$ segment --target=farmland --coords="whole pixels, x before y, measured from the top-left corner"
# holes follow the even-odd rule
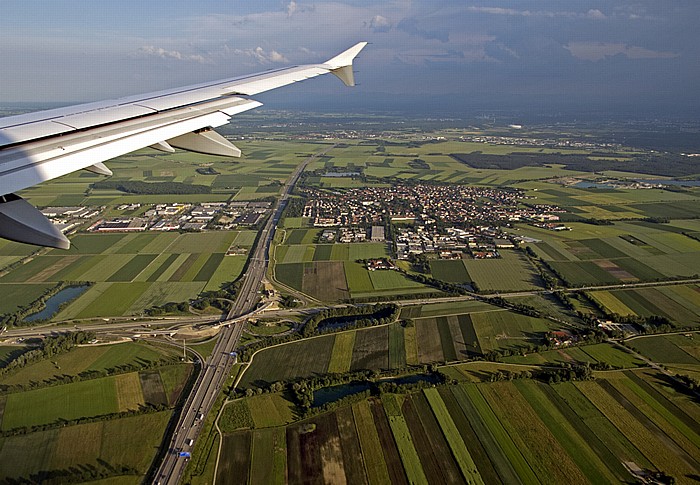
[[[231,245],[244,248],[252,246],[256,232],[247,230],[194,233],[162,233],[156,232],[104,234],[81,233],[71,236],[72,246],[69,251],[41,251],[34,257],[4,273],[0,272],[0,288],[4,294],[17,295],[10,300],[4,299],[0,305],[0,314],[15,311],[19,306],[28,305],[44,291],[59,281],[89,281],[97,283],[54,318],[58,320],[138,314],[150,306],[192,298],[204,290],[217,290],[222,283],[237,279],[245,262],[246,256],[223,256]],[[116,206],[136,202],[141,204],[215,202],[233,198],[237,200],[253,200],[272,194],[269,184],[285,180],[309,149],[309,144],[289,142],[284,144],[260,141],[243,143],[248,152],[243,163],[232,163],[225,158],[186,153],[156,154],[146,149],[109,162],[115,178],[122,181],[178,182],[212,186],[212,194],[190,195],[136,195],[102,189],[88,190],[89,184],[102,179],[91,174],[73,173],[47,184],[27,189],[22,195],[39,207],[72,205],[105,206],[105,216],[119,216],[125,214]],[[31,253],[28,246],[3,241],[0,245],[0,270]],[[196,173],[203,164],[211,168],[215,176]],[[140,215],[147,209],[145,205],[134,215]]]
[[[84,234],[76,236],[73,247],[67,257],[53,249],[0,278],[0,287],[12,292],[23,292],[19,302],[29,303],[47,288],[62,280],[79,281],[92,281],[96,283],[55,317],[60,320],[64,319],[138,314],[146,308],[170,301],[181,301],[196,295],[205,288],[218,289],[220,282],[236,280],[246,259],[240,256],[224,256],[225,252],[241,233],[235,232],[218,233],[166,234]]]
[[[137,483],[147,472],[171,415],[170,407],[175,405],[192,371],[192,365],[177,362],[177,351],[167,347],[143,343],[130,342],[105,346],[81,346],[9,371],[0,378],[3,394],[0,398],[0,429],[5,435],[0,441],[0,451],[3,457],[14,457],[0,466],[0,482],[32,477],[39,482],[48,478],[50,473],[61,473],[69,480],[77,480],[81,470],[101,470],[108,475],[121,476],[128,483]],[[133,371],[147,365],[147,370]]]
[[[572,230],[555,233],[534,227],[520,226],[517,233],[540,240],[531,246],[537,255],[547,261],[566,283],[573,286],[660,280],[675,277],[689,277],[700,272],[699,260],[700,245],[698,241],[683,233],[684,229],[660,224],[616,221],[604,226],[595,226],[579,223],[568,223]]]
[[[43,360],[33,363],[0,378],[0,383],[10,385],[25,385],[35,382],[49,381],[54,378],[69,375],[77,375],[85,371],[104,371],[123,365],[146,363],[154,363],[162,359],[177,357],[177,352],[168,348],[142,343],[124,343],[117,345],[77,347],[66,353],[61,354],[49,360]]]
[[[686,412],[687,406],[693,406],[688,397],[675,397],[649,373],[638,371],[625,371],[588,381],[550,385],[531,380],[483,384],[464,383],[433,388],[409,394],[387,394],[367,399],[306,420],[274,428],[239,431],[225,435],[221,457],[226,475],[248,476],[252,482],[263,477],[274,482],[282,481],[283,477],[332,480],[341,477],[357,484],[389,479],[396,484],[422,480],[428,476],[449,482],[498,483],[565,482],[582,483],[604,483],[633,480],[632,476],[622,463],[633,462],[641,468],[665,471],[681,478],[697,474],[700,438],[694,417]],[[273,441],[278,456],[272,469],[261,464],[270,451],[240,444]]]
[[[106,465],[116,468],[124,466],[135,469],[135,474],[123,476],[124,483],[138,483],[146,472],[154,456],[171,413],[166,411],[153,414],[70,426],[8,437],[0,441],[0,452],[3,457],[3,465],[0,469],[0,480],[7,481],[25,479],[32,476],[41,477],[48,472],[61,470],[66,471],[71,467],[80,467],[102,469]]]
[[[685,365],[698,366],[700,371],[700,356],[696,339],[700,338],[700,334],[694,333],[685,335],[681,334],[652,336],[636,338],[629,341],[630,346],[642,354],[656,362],[671,365],[675,365],[680,367]]]
[[[494,291],[511,291],[541,288],[542,285],[532,266],[522,253],[514,251],[500,251],[501,258],[494,260],[463,260],[468,273],[473,281],[477,284],[479,289],[489,292]]]
[[[354,330],[288,343],[262,350],[256,354],[241,382],[241,387],[264,386],[275,381],[307,377],[332,372],[338,373],[368,369],[399,369],[408,364],[426,364],[458,361],[483,356],[493,350],[506,350],[518,352],[522,349],[543,343],[545,333],[553,329],[552,322],[510,312],[479,302],[467,302],[460,305],[461,311],[468,311],[471,305],[475,310],[471,313],[454,314],[451,306],[446,306],[442,309],[427,305],[423,307],[427,313],[446,312],[444,316],[432,316],[412,318],[413,326],[405,328],[399,323],[379,327]],[[589,355],[589,361],[598,361]]]
[[[170,401],[174,403],[174,389],[182,389],[183,382],[188,376],[187,366],[180,364],[150,371],[135,372],[11,393],[6,396],[2,417],[2,430],[53,424],[58,422],[135,410],[148,403],[165,405],[169,404],[160,371],[167,375],[172,374],[171,368],[182,368],[169,379],[169,394],[173,396]],[[13,379],[2,380],[3,384],[11,382],[20,384],[29,377],[25,374],[18,382],[16,374]]]
[[[243,373],[240,388],[257,394],[273,382],[357,371],[399,372],[407,366],[440,366],[451,382],[417,392],[376,396],[300,421],[289,393],[263,393],[229,402],[223,412],[219,482],[279,483],[309,481],[364,483],[452,482],[493,483],[606,483],[635,481],[622,462],[670,473],[680,483],[699,475],[698,404],[630,352],[608,342],[534,352],[550,331],[588,323],[545,291],[542,273],[563,287],[611,284],[616,288],[588,290],[575,305],[603,317],[597,307],[622,317],[663,317],[679,327],[700,325],[699,286],[693,282],[633,288],[629,284],[695,277],[700,271],[700,193],[697,188],[649,189],[586,187],[602,177],[638,177],[621,171],[630,166],[643,170],[645,152],[627,148],[580,149],[506,145],[466,141],[475,127],[418,132],[393,128],[371,138],[309,141],[267,133],[268,128],[236,142],[245,153],[240,161],[187,153],[159,154],[145,150],[109,162],[115,181],[181,182],[208,186],[212,193],[137,195],[89,186],[101,177],[81,172],[23,191],[22,196],[39,207],[77,205],[100,207],[102,218],[142,214],[158,203],[270,200],[279,194],[281,184],[307,155],[333,143],[333,148],[310,164],[301,184],[331,193],[369,186],[386,189],[396,183],[464,184],[524,191],[520,209],[546,203],[564,209],[556,213],[570,230],[554,231],[506,214],[500,225],[517,249],[500,249],[492,259],[478,259],[472,246],[456,255],[429,254],[422,267],[410,260],[397,261],[399,269],[459,285],[472,283],[480,293],[524,293],[504,296],[508,302],[535,307],[543,318],[527,316],[477,300],[432,302],[403,307],[399,323],[334,333],[259,350]],[[0,437],[0,481],[42,480],[36,473],[105,466],[134,467],[125,483],[141,481],[171,413],[166,411],[138,414],[146,403],[173,407],[192,369],[188,364],[159,365],[173,353],[160,347],[132,343],[101,347],[82,347],[3,375],[0,384],[25,387],[0,396],[0,429],[21,434]],[[72,235],[70,251],[43,250],[0,240],[0,314],[14,312],[63,280],[94,283],[53,317],[55,321],[139,316],[150,306],[189,300],[239,277],[258,233],[246,226],[203,232],[86,233],[87,221]],[[375,220],[362,220],[358,226],[385,225],[386,242],[333,242],[300,210],[280,221],[268,276],[284,297],[290,288],[308,295],[311,306],[357,300],[432,297],[438,292],[396,271],[369,271],[360,260],[396,257],[393,214],[385,213]],[[696,337],[669,334],[630,339],[629,346],[674,372],[700,376]],[[550,384],[528,379],[487,383],[496,375],[577,363],[606,364],[619,370],[595,372],[595,380]],[[406,208],[403,227],[428,228],[430,218]],[[67,383],[71,377],[90,372],[111,374]],[[135,201],[145,205],[134,211],[117,208]],[[466,219],[454,223],[469,228],[483,223]],[[103,416],[132,410],[138,415],[130,417]],[[102,415],[96,422],[60,424]],[[132,371],[123,366],[141,364],[150,368]],[[204,353],[211,352],[213,341],[201,344]],[[2,347],[0,363],[13,355]],[[36,425],[44,430],[19,430]]]
[[[558,349],[524,355],[504,357],[502,361],[510,363],[540,365],[547,364],[588,363],[592,364],[599,363],[605,363],[614,368],[628,368],[643,367],[645,363],[632,355],[623,348],[606,343],[596,344]],[[470,369],[466,366],[462,369],[468,375]]]
[[[626,289],[603,291],[590,291],[590,296],[610,312],[620,315],[657,316],[663,317],[680,326],[691,326],[700,325],[700,303],[697,299],[700,292],[700,288],[696,285],[675,285],[671,286],[660,286],[652,288]]]
[[[433,289],[413,281],[394,271],[369,271],[355,260],[368,258],[385,257],[389,256],[386,245],[379,243],[358,243],[354,244],[314,245],[309,244],[281,245],[276,247],[275,256],[277,263],[274,268],[275,276],[279,282],[308,294],[322,301],[335,301],[358,297],[363,298],[381,295],[403,294],[433,292]],[[300,237],[304,237],[312,231],[294,230],[291,235],[304,233]]]

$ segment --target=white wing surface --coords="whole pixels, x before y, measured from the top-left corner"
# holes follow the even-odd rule
[[[240,150],[212,129],[227,123],[233,115],[258,107],[262,104],[248,97],[253,95],[331,72],[349,86],[354,86],[352,61],[367,43],[361,42],[322,64],[302,65],[272,70],[260,73],[147,94],[15,116],[0,118],[0,237],[26,243],[68,249],[70,241],[35,208],[13,193],[31,186],[82,169],[105,175],[112,174],[102,162],[147,146],[166,151],[174,151],[173,147],[206,154],[237,157],[241,154]]]

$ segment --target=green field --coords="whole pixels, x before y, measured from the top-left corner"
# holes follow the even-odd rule
[[[550,385],[531,380],[521,380],[491,384],[464,384],[442,386],[410,394],[387,394],[366,400],[296,423],[270,429],[264,437],[259,434],[262,430],[240,431],[228,446],[224,446],[219,460],[227,472],[257,480],[302,479],[311,480],[332,475],[352,482],[413,480],[418,483],[428,479],[451,483],[469,481],[473,483],[607,483],[632,481],[633,477],[622,463],[629,460],[641,468],[667,470],[685,476],[697,473],[700,437],[694,417],[685,410],[692,405],[688,396],[676,397],[646,373],[626,371],[589,381]],[[272,469],[259,463],[268,452],[254,448],[257,440],[262,441],[286,434],[286,440],[276,440],[276,451],[283,456]],[[239,450],[245,450],[252,439],[252,459],[243,459]],[[251,409],[260,397],[248,398]]]
[[[284,284],[323,301],[335,301],[355,297],[370,297],[378,295],[417,293],[434,290],[410,279],[395,271],[370,271],[350,257],[351,253],[368,250],[360,258],[385,256],[385,245],[373,243],[355,244],[278,246],[276,252],[277,263],[274,267],[276,280]],[[324,248],[324,257],[316,258],[319,248]]]
[[[698,294],[694,286],[684,286],[674,285],[648,288],[602,291],[594,291],[589,293],[591,297],[602,305],[610,312],[622,315],[656,316],[665,317],[673,323],[683,326],[691,326],[700,324],[700,305],[695,300]]]
[[[490,260],[463,260],[468,274],[481,291],[511,291],[537,289],[542,287],[539,277],[532,266],[521,252],[508,250],[500,250],[501,258]]]
[[[60,419],[68,420],[114,413],[119,411],[115,376],[93,380],[40,389],[18,393],[9,394],[6,400],[2,423],[2,429],[7,430],[19,427],[53,423]]]
[[[504,357],[502,360],[507,363],[547,365],[545,364],[580,363],[606,363],[610,365],[614,368],[633,368],[645,366],[645,363],[621,348],[607,343],[601,343],[599,344],[570,347],[523,355]]]
[[[2,291],[3,297],[0,301],[0,314],[7,313],[11,313],[23,306],[27,306],[38,298],[47,290],[55,285],[49,284],[0,284],[0,291]]]
[[[138,483],[145,474],[153,459],[170,416],[169,411],[152,414],[85,424],[8,437],[0,441],[0,453],[3,457],[3,464],[0,468],[0,480],[10,483],[25,479],[36,474],[60,470],[67,471],[70,467],[104,469],[105,464],[114,467],[127,466],[135,468],[141,476],[122,477],[117,483]]]
[[[434,278],[451,283],[466,283],[471,281],[471,278],[463,261],[461,260],[435,260],[430,262],[431,272]]]
[[[516,349],[535,342],[543,337],[545,333],[553,329],[550,321],[505,311],[495,311],[471,314],[471,319],[480,347],[485,353],[492,349],[506,348],[511,349]]]
[[[234,240],[242,239],[240,245],[250,244],[250,231],[232,232],[169,234],[80,234],[75,236],[71,250],[63,254],[53,250],[28,262],[0,278],[0,285],[11,295],[17,294],[11,307],[6,302],[4,311],[14,311],[20,305],[29,303],[47,288],[62,280],[77,281],[92,281],[97,283],[54,318],[58,320],[76,318],[130,315],[139,313],[148,307],[172,301],[183,301],[195,296],[204,289],[218,289],[221,283],[237,279],[245,263],[246,256],[224,257],[224,253]]]
[[[693,333],[688,336],[683,335],[651,336],[632,339],[628,343],[631,347],[655,362],[667,364],[685,364],[700,365],[700,353],[698,349],[697,341],[700,337],[697,333]]]
[[[13,385],[17,384],[26,385],[32,382],[48,381],[54,378],[69,375],[77,375],[85,371],[102,371],[115,368],[120,365],[135,364],[154,363],[163,358],[177,356],[178,352],[174,349],[141,343],[124,343],[115,345],[75,347],[68,352],[56,356],[50,360],[41,360],[5,375],[0,378],[0,384]]]
[[[242,378],[240,385],[246,387],[262,383],[270,383],[280,380],[298,377],[307,377],[317,374],[326,373],[333,349],[334,335],[329,335],[264,349],[256,354],[252,363]]]

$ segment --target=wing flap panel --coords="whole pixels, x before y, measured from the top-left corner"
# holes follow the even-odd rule
[[[21,141],[41,138],[53,136],[74,131],[72,127],[51,121],[41,122],[23,125],[18,125],[6,128],[0,129],[0,147],[13,144]]]
[[[242,151],[218,133],[213,130],[206,130],[187,133],[174,138],[166,140],[171,146],[185,150],[209,155],[229,157],[240,157]]]
[[[76,129],[83,129],[124,120],[152,114],[157,111],[149,108],[137,105],[125,105],[112,108],[93,111],[62,117],[53,121],[67,125]]]

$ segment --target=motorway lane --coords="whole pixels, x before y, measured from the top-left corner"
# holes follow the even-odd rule
[[[254,310],[259,300],[258,289],[267,270],[269,249],[277,226],[292,190],[301,174],[308,164],[334,147],[333,145],[306,159],[299,165],[283,188],[282,194],[263,229],[253,252],[236,299],[230,310],[219,338],[209,359],[204,363],[201,371],[183,408],[165,458],[157,472],[155,483],[173,485],[178,483],[187,464],[187,460],[178,456],[179,451],[191,452],[201,429],[200,415],[206,416],[211,409],[228,375],[233,359],[230,354],[236,347],[245,325],[245,319],[241,317]]]

